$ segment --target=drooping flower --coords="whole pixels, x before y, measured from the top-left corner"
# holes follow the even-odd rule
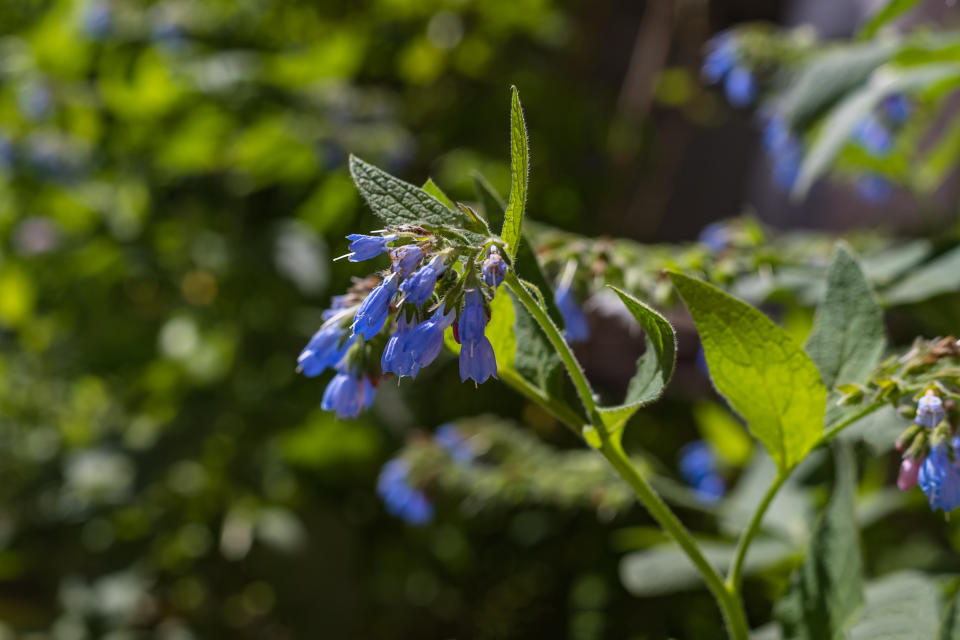
[[[404,351],[413,361],[416,366],[420,368],[426,367],[433,362],[442,350],[444,332],[453,322],[456,316],[454,309],[444,314],[442,304],[430,318],[413,329],[404,343]]]
[[[352,242],[349,245],[350,252],[347,257],[349,261],[354,262],[364,261],[380,255],[387,251],[389,243],[397,239],[397,235],[393,234],[382,236],[375,236],[359,234],[352,234],[345,237]]]
[[[568,342],[587,341],[590,336],[589,324],[586,317],[573,296],[570,282],[561,282],[555,294],[556,303],[564,322],[565,330],[564,335]]]
[[[752,74],[746,67],[736,66],[727,75],[724,82],[724,90],[728,100],[733,105],[737,107],[744,107],[749,105],[755,100],[757,93],[756,83]]]
[[[328,411],[334,411],[339,418],[352,418],[358,416],[361,410],[370,407],[374,398],[375,390],[368,378],[353,371],[341,370],[331,381],[325,390],[321,404],[321,408]]]
[[[496,246],[492,246],[489,251],[488,255],[483,262],[482,267],[483,280],[490,287],[496,289],[503,281],[505,277],[507,266]]]
[[[419,246],[412,244],[400,246],[390,250],[391,261],[393,261],[392,270],[404,279],[411,274],[419,265],[423,256],[423,251]]]
[[[342,325],[343,316],[333,318],[324,324],[313,336],[300,354],[297,361],[299,370],[308,377],[314,377],[319,375],[328,368],[334,367],[342,358],[346,351],[355,341],[355,337],[347,335],[347,331]]]
[[[910,489],[917,485],[918,481],[918,476],[923,460],[906,457],[902,460],[898,475],[897,484],[899,489],[905,491]]]
[[[497,365],[492,345],[484,333],[487,321],[483,305],[483,296],[477,289],[466,290],[464,307],[458,325],[458,332],[461,344],[459,363],[461,381],[472,379],[477,383],[483,383],[491,376],[496,378]]]
[[[415,325],[414,320],[409,320],[402,315],[398,320],[398,329],[388,340],[381,357],[381,369],[384,374],[393,373],[399,377],[408,376],[415,378],[419,368],[414,357],[410,352],[405,350],[405,345]]]
[[[446,270],[446,264],[441,256],[435,256],[430,262],[413,273],[400,285],[400,289],[405,295],[407,301],[419,307],[431,298],[439,276]]]
[[[950,459],[947,443],[943,442],[934,447],[920,468],[918,475],[918,483],[928,498],[931,509],[940,509],[947,513],[960,505],[960,466]]]
[[[936,427],[945,418],[945,412],[941,398],[932,390],[927,390],[924,396],[919,399],[916,414],[914,420],[916,424],[932,429]]]
[[[357,310],[352,328],[354,334],[363,336],[366,340],[378,334],[383,327],[389,312],[390,303],[398,287],[398,278],[396,274],[391,274],[369,293]]]
[[[475,452],[466,439],[461,431],[455,424],[450,423],[446,423],[439,426],[434,434],[434,439],[437,444],[449,453],[453,460],[460,463],[468,463],[472,462],[475,456]]]
[[[377,491],[384,503],[388,512],[414,525],[422,525],[427,523],[433,518],[434,508],[424,493],[410,485],[409,468],[406,462],[400,459],[392,459],[385,464],[381,471],[377,484]]]

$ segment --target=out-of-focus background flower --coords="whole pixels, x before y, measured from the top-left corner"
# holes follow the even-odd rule
[[[344,235],[380,226],[355,192],[345,163],[352,152],[414,183],[431,176],[452,198],[472,200],[474,168],[504,194],[509,184],[508,88],[520,87],[533,145],[529,218],[572,232],[654,241],[693,240],[708,222],[752,211],[759,220],[781,227],[919,226],[957,214],[950,182],[929,200],[877,183],[866,200],[851,184],[818,184],[804,202],[791,201],[773,178],[755,112],[700,80],[707,42],[724,29],[756,19],[786,25],[809,23],[824,37],[850,36],[873,7],[859,1],[665,0],[312,0],[7,0],[0,10],[0,638],[572,638],[716,637],[718,618],[707,592],[652,592],[620,563],[624,552],[662,541],[622,487],[550,417],[502,384],[462,385],[449,357],[410,384],[384,380],[372,411],[345,422],[319,409],[323,383],[294,374],[296,355],[316,328],[330,299],[369,267],[330,260],[346,251]],[[725,450],[686,464],[708,508],[724,490],[723,469],[742,466],[751,451],[723,408],[708,399],[708,381],[696,370],[692,348],[685,386],[638,429],[637,442],[668,466],[705,423]],[[403,442],[444,422],[488,412],[523,423],[525,435],[500,456],[498,428],[464,445],[448,430],[444,447],[465,464],[483,455],[542,463],[535,471],[447,478],[457,497],[431,496],[419,508],[395,488],[430,465],[381,468]],[[637,352],[610,348],[584,355],[600,387],[624,388]],[[957,18],[939,5],[918,11],[936,26]],[[422,435],[423,456],[439,455]],[[764,583],[754,609],[764,613]]]

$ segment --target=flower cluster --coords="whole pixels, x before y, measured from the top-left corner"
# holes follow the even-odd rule
[[[714,503],[724,496],[726,486],[723,478],[719,471],[715,455],[707,443],[701,439],[685,445],[681,450],[678,465],[681,476],[695,491],[699,499],[706,503]]]
[[[371,235],[348,235],[350,253],[343,256],[352,262],[366,261],[388,253],[391,260],[390,269],[357,282],[346,294],[334,298],[330,307],[323,315],[324,323],[299,355],[298,370],[311,378],[331,368],[337,373],[324,392],[321,408],[335,412],[340,417],[354,417],[372,404],[377,381],[384,375],[415,378],[420,370],[433,362],[442,350],[444,330],[452,326],[456,340],[460,343],[460,379],[482,383],[496,375],[497,365],[492,345],[485,335],[489,314],[489,301],[505,278],[508,267],[493,238],[482,247],[470,247],[422,227],[403,225]],[[385,327],[391,335],[384,339]]]
[[[725,95],[731,104],[738,107],[749,106],[757,98],[757,89],[756,82],[752,73],[742,62],[736,39],[730,33],[722,33],[713,39],[708,46],[708,51],[702,67],[702,74],[705,80],[711,83],[723,83]]]
[[[913,425],[898,438],[897,449],[903,451],[903,456],[897,482],[898,488],[907,491],[918,484],[927,496],[932,510],[941,509],[947,513],[960,505],[960,440],[947,420],[944,404],[935,390],[929,388],[918,402]]]

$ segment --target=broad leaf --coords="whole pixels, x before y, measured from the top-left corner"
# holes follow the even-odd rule
[[[870,286],[857,260],[841,242],[836,249],[833,261],[827,275],[827,288],[825,297],[817,309],[812,330],[805,346],[807,352],[817,367],[826,386],[832,388],[842,383],[864,381],[878,362],[885,345],[883,317]]]
[[[517,87],[511,87],[511,115],[510,119],[511,143],[511,184],[509,200],[505,212],[501,236],[508,245],[507,250],[512,260],[516,261],[522,237],[522,226],[527,192],[529,168],[529,149],[527,132]]]
[[[881,295],[883,302],[888,305],[897,305],[918,302],[946,293],[955,291],[960,288],[960,280],[956,277],[960,270],[960,248],[954,248],[914,271]]]
[[[918,4],[921,0],[888,0],[885,4],[870,17],[857,33],[857,37],[862,40],[868,40],[874,36],[878,31],[904,13],[908,11]]]
[[[464,221],[460,212],[447,208],[443,203],[423,189],[393,176],[386,172],[352,155],[349,162],[351,174],[358,189],[375,214],[389,224],[423,224],[429,226],[458,225]]]
[[[624,403],[618,406],[602,407],[599,410],[605,424],[611,428],[617,428],[627,421],[637,410],[659,398],[662,394],[673,373],[676,359],[676,337],[672,326],[660,313],[641,302],[631,295],[615,287],[610,286],[643,329],[645,336],[645,351],[637,362],[637,371],[630,381]]]
[[[852,455],[847,447],[837,448],[836,477],[833,495],[814,533],[810,547],[801,566],[793,575],[786,595],[777,605],[775,612],[782,625],[783,637],[788,640],[830,640],[838,638],[853,624],[863,602],[862,567],[854,509],[855,476]]]
[[[861,620],[847,633],[847,640],[928,640],[936,637],[938,616],[937,605],[938,594],[936,584],[930,579],[916,572],[902,572],[888,576],[868,584],[865,595],[865,606]]]
[[[822,433],[826,391],[816,367],[800,346],[784,331],[758,310],[711,285],[678,273],[670,273],[671,278],[693,318],[702,341],[710,374],[716,388],[746,421],[749,429],[765,446],[781,470],[790,469],[805,456],[816,443]]]

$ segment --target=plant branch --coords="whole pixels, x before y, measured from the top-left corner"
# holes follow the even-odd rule
[[[778,492],[793,469],[783,472],[779,472],[776,478],[766,491],[762,500],[754,512],[747,526],[741,535],[735,552],[726,583],[728,589],[735,593],[739,594],[741,587],[743,568],[749,548],[760,527],[767,510]]]

